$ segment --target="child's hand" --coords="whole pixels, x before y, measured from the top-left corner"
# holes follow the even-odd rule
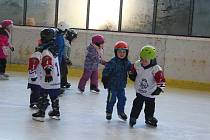
[[[129,79],[133,81],[135,81],[137,74],[134,64],[132,64],[129,72],[128,71],[129,77]]]
[[[70,59],[66,59],[66,61],[67,65],[71,66],[72,65],[72,61]]]
[[[46,74],[45,78],[45,82],[49,82],[48,83],[54,80],[53,79],[53,78],[51,74],[51,69],[47,68],[45,70]]]
[[[128,74],[129,74],[129,78],[131,81],[135,81],[137,74],[136,72],[129,71]]]
[[[13,53],[14,50],[14,47],[10,47],[10,49]]]
[[[108,84],[109,78],[107,77],[102,77],[102,82],[105,90],[106,89],[108,88]]]
[[[104,65],[108,64],[107,63],[105,60],[101,60],[101,64]]]
[[[53,77],[50,75],[46,75],[45,78],[45,82],[49,82],[48,83],[52,81],[53,81]]]

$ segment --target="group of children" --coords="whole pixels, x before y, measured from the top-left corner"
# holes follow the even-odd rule
[[[118,41],[114,46],[114,56],[110,61],[106,62],[103,58],[103,47],[105,38],[101,35],[97,34],[92,37],[92,42],[87,47],[87,51],[85,59],[83,74],[79,81],[78,87],[79,93],[84,93],[86,83],[90,78],[90,91],[93,92],[99,93],[100,91],[98,87],[98,70],[99,64],[105,65],[102,74],[102,82],[104,87],[108,92],[106,107],[106,119],[111,121],[113,109],[117,99],[117,111],[118,115],[122,120],[126,121],[128,118],[124,111],[126,101],[125,90],[128,76],[132,81],[135,81],[134,85],[136,92],[136,97],[134,100],[130,115],[129,125],[132,127],[135,125],[144,104],[145,104],[144,110],[145,116],[145,123],[150,125],[156,127],[158,120],[154,117],[155,107],[155,97],[165,90],[165,80],[162,68],[157,64],[156,57],[156,50],[153,46],[147,45],[143,47],[139,53],[139,59],[133,64],[128,60],[129,48],[128,44],[123,41]],[[30,107],[39,109],[37,112],[32,114],[33,120],[44,121],[46,108],[49,106],[48,94],[50,98],[52,109],[48,114],[51,118],[58,119],[60,115],[59,106],[59,95],[63,92],[60,88],[69,88],[71,85],[67,81],[68,70],[67,66],[72,64],[72,63],[69,57],[69,51],[71,43],[77,36],[77,33],[69,28],[64,22],[58,23],[58,28],[46,28],[41,31],[39,45],[35,48],[35,52],[30,56],[28,66],[28,86],[31,90],[30,101]],[[8,48],[13,51],[15,51],[10,42],[11,30],[13,23],[11,20],[3,20],[0,25],[0,79],[8,80],[8,75],[5,74],[6,62],[6,58],[8,54]]]
[[[67,65],[71,65],[71,61],[68,55],[70,53],[66,50],[69,50],[71,42],[77,37],[77,33],[73,30],[68,27],[64,22],[58,23],[58,28],[46,28],[41,31],[40,35],[40,39],[38,45],[35,49],[35,52],[30,56],[28,64],[28,86],[31,90],[30,101],[30,108],[37,108],[38,110],[37,112],[32,114],[32,119],[40,121],[44,121],[45,116],[45,112],[50,103],[49,104],[48,94],[51,101],[52,110],[48,113],[49,117],[55,119],[59,119],[60,115],[59,106],[59,95],[64,93],[64,88],[69,88],[71,85],[67,82],[67,78],[68,70]]]
[[[145,103],[145,110],[144,108],[145,116],[145,123],[152,126],[156,127],[158,120],[154,117],[155,107],[155,97],[164,91],[165,85],[165,80],[162,68],[157,64],[156,57],[156,50],[153,46],[147,45],[142,48],[139,54],[140,58],[133,65],[128,59],[129,48],[127,43],[123,41],[119,41],[115,44],[114,49],[115,57],[110,60],[105,66],[102,73],[102,82],[105,89],[108,89],[108,92],[106,108],[106,119],[111,121],[112,117],[113,107],[116,102],[116,98],[118,99],[117,106],[117,111],[119,118],[125,121],[127,120],[127,116],[124,111],[126,101],[125,90],[127,82],[127,75],[133,81],[135,81],[136,98],[134,99],[132,109],[130,115],[129,125],[132,127],[135,125],[141,111],[144,103]]]
[[[87,51],[84,66],[84,71],[78,85],[78,89],[80,93],[84,93],[86,83],[90,78],[90,91],[93,92],[99,93],[100,91],[98,87],[98,65],[101,64],[105,66],[102,73],[102,81],[104,88],[108,90],[107,102],[106,107],[106,119],[111,121],[114,104],[116,103],[116,99],[118,100],[117,105],[117,111],[118,115],[122,120],[126,121],[128,117],[127,116],[124,111],[125,106],[126,102],[125,90],[128,76],[133,81],[135,81],[136,97],[133,102],[132,111],[131,109],[129,124],[132,128],[135,125],[144,104],[145,104],[144,113],[145,111],[145,123],[155,127],[157,126],[157,120],[154,116],[155,108],[155,97],[164,91],[165,85],[165,80],[164,76],[163,71],[157,63],[156,58],[156,50],[153,46],[147,45],[142,48],[139,54],[140,58],[133,65],[128,59],[129,47],[127,43],[123,41],[118,41],[114,46],[114,52],[115,56],[111,60],[107,62],[102,57],[103,53],[104,37],[101,35],[94,35],[92,38],[92,42],[87,47]],[[46,109],[49,104],[48,101],[47,96],[49,93],[52,104],[53,110],[49,112],[49,116],[58,119],[60,115],[59,110],[59,101],[58,97],[59,89],[59,64],[55,50],[56,45],[52,45],[49,47],[42,47],[41,51],[38,51],[33,54],[29,60],[34,57],[35,54],[38,54],[37,61],[33,61],[33,64],[38,64],[38,60],[39,61],[41,69],[41,87],[40,86],[41,92],[38,93],[44,94],[39,97],[38,107],[39,111],[33,114],[32,115],[35,120],[43,121]],[[46,34],[42,35],[44,30],[41,33],[41,39],[43,43],[39,47],[45,45],[45,39],[47,36]],[[31,66],[29,62],[29,74],[33,73],[32,71],[38,67],[36,66]],[[47,40],[48,43],[54,40],[54,34],[49,38]],[[32,75],[30,80],[34,81],[31,79],[38,76]],[[53,33],[53,29],[44,29],[47,30],[52,30],[52,35]],[[37,86],[35,89],[39,89]],[[31,72],[31,67],[33,68]]]

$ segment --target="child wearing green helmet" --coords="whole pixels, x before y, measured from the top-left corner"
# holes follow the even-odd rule
[[[152,126],[157,127],[157,124],[158,120],[154,117],[155,107],[155,97],[164,91],[165,85],[165,80],[163,71],[161,67],[157,64],[156,57],[156,50],[153,46],[147,45],[141,49],[140,54],[140,60],[137,60],[133,66],[129,74],[129,78],[134,81],[135,81],[136,97],[133,102],[132,111],[131,109],[129,125],[132,127],[135,125],[143,106],[144,103],[145,105],[144,111],[145,113],[145,123]]]

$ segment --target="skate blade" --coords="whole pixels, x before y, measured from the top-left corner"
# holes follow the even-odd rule
[[[129,121],[129,125],[132,129],[134,126],[135,124],[136,126],[136,122],[134,125],[134,123],[130,123]]]
[[[42,117],[32,117],[33,120],[41,122],[44,122],[44,118]]]
[[[127,121],[127,119],[123,119],[119,114],[118,116],[119,118],[124,121]]]
[[[90,90],[91,93],[94,93],[99,94],[101,92],[93,91],[95,90]]]
[[[129,124],[130,128],[134,128],[134,125],[133,124]]]
[[[157,123],[156,125],[151,125],[153,124],[146,123],[147,126],[152,128],[156,128],[157,127]]]
[[[38,110],[38,107],[35,105],[33,106],[28,107],[33,110]]]
[[[49,116],[51,119],[60,120],[60,117],[56,116]]]

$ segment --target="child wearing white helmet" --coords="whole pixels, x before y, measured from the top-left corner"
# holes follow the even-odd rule
[[[55,41],[58,47],[59,47],[59,51],[58,56],[60,68],[61,76],[61,84],[62,90],[61,88],[61,93],[64,93],[64,88],[68,88],[70,87],[70,83],[67,82],[67,65],[65,57],[65,46],[66,48],[65,37],[67,32],[69,28],[69,26],[66,22],[62,21],[60,21],[57,26],[57,30],[56,37]]]
[[[135,81],[136,97],[133,102],[133,106],[130,115],[130,119],[129,124],[132,128],[135,125],[143,106],[144,103],[145,105],[144,111],[145,113],[145,123],[152,126],[157,127],[157,124],[158,120],[154,117],[155,107],[155,101],[156,95],[158,95],[162,92],[164,91],[165,85],[165,80],[163,71],[161,67],[157,64],[156,59],[156,50],[153,46],[147,45],[141,49],[140,54],[140,60],[136,61],[129,75],[129,78],[134,81]]]
[[[72,29],[68,29],[65,35],[64,42],[65,40],[64,56],[62,57],[64,57],[61,66],[62,64],[61,69],[61,88],[65,89],[70,88],[71,84],[68,81],[68,66],[70,67],[72,64],[70,57],[71,53],[71,44],[73,41],[74,40],[77,38],[77,33],[76,31]]]
[[[8,80],[8,76],[10,75],[5,74],[6,67],[7,61],[7,59],[6,59],[9,53],[8,51],[10,51],[8,50],[14,51],[14,48],[12,46],[10,41],[11,37],[11,30],[13,26],[13,21],[11,20],[3,20],[0,24],[0,80]]]

